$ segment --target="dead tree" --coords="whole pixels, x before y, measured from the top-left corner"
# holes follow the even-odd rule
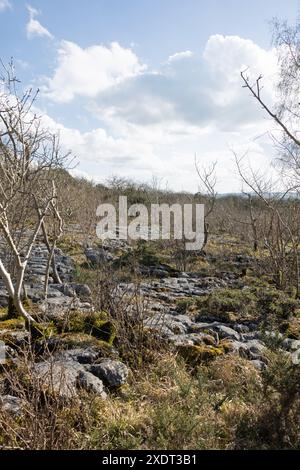
[[[196,197],[202,196],[205,203],[204,228],[204,241],[202,251],[204,249],[208,241],[209,235],[209,217],[212,213],[214,209],[216,201],[217,195],[216,188],[215,190],[217,180],[216,179],[216,166],[217,162],[213,162],[210,166],[200,168],[195,156],[195,166],[197,174],[200,180],[200,187]]]
[[[256,173],[250,167],[250,176],[242,166],[243,157],[239,158],[235,155],[235,159],[239,175],[242,180],[263,203],[266,209],[268,216],[265,221],[265,226],[263,230],[264,236],[264,246],[268,250],[271,263],[271,272],[275,279],[277,286],[281,289],[286,289],[288,280],[295,284],[297,297],[300,295],[300,265],[299,252],[300,240],[298,226],[299,228],[299,203],[298,198],[293,198],[291,203],[288,204],[287,198],[297,187],[288,187],[285,191],[281,192],[277,191],[271,181],[268,181]]]
[[[30,322],[32,318],[23,305],[22,296],[25,274],[32,251],[40,232],[45,225],[46,218],[55,210],[56,193],[53,181],[55,177],[55,169],[63,167],[68,160],[69,155],[61,155],[57,136],[43,127],[41,118],[34,113],[34,104],[37,96],[30,89],[20,96],[17,89],[18,81],[15,77],[13,67],[3,68],[4,74],[1,81],[0,104],[0,231],[2,236],[1,241],[3,245],[4,257],[0,259],[0,274],[5,284],[10,300],[17,312]],[[6,262],[5,252],[9,254],[9,262]],[[51,253],[54,249],[50,247],[49,257],[52,261]]]

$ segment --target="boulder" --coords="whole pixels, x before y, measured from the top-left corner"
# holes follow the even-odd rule
[[[263,361],[256,359],[250,361],[253,366],[259,371],[261,371],[265,370],[267,366],[266,365]]]
[[[101,351],[92,347],[87,347],[83,348],[78,348],[61,351],[55,354],[55,358],[59,360],[72,361],[77,362],[81,364],[91,364],[95,362],[101,355]]]
[[[229,327],[225,325],[219,324],[221,325],[215,325],[214,328],[218,333],[220,338],[225,339],[230,338],[228,339],[232,339],[238,341],[240,340],[240,334],[232,328]]]
[[[300,347],[299,349],[292,352],[291,355],[291,359],[293,364],[295,365],[299,365],[300,363]]]
[[[201,329],[210,330],[216,332],[221,339],[231,339],[236,341],[240,341],[241,337],[241,335],[236,331],[232,328],[226,325],[219,322],[213,321],[215,322],[205,322],[197,323],[195,327],[193,329],[197,328],[198,331],[203,330]]]
[[[293,339],[289,338],[287,338],[283,340],[282,345],[283,348],[289,351],[295,351],[299,349],[300,349],[300,340]]]
[[[106,398],[102,381],[98,379],[85,369],[83,365],[71,360],[59,360],[59,361],[35,363],[33,370],[38,380],[40,380],[41,386],[51,393],[53,393],[64,399],[69,399],[77,395],[78,388],[84,388],[88,391],[92,391],[103,398]]]
[[[111,387],[117,387],[122,385],[126,382],[129,372],[129,370],[126,365],[119,361],[108,359],[104,359],[98,364],[91,365],[88,370],[97,377],[104,381],[104,383]]]
[[[85,253],[87,260],[92,266],[98,266],[105,262],[113,261],[114,260],[114,256],[103,248],[86,248]]]
[[[72,283],[71,286],[79,297],[80,298],[85,298],[90,297],[92,293],[90,287],[86,284],[78,284]]]
[[[99,396],[101,396],[104,400],[107,396],[104,390],[104,386],[102,380],[100,379],[96,376],[89,372],[85,370],[80,370],[77,376],[77,387],[93,393]]]
[[[252,355],[261,355],[265,352],[266,348],[266,347],[262,341],[258,340],[250,340],[245,343],[248,349]]]
[[[30,340],[30,335],[28,331],[24,330],[15,330],[3,329],[1,330],[0,331],[0,340],[10,346],[17,347],[21,347],[27,344],[29,344]]]

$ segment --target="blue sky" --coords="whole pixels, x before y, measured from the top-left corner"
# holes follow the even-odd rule
[[[265,78],[265,98],[273,101],[275,92],[273,85],[276,75],[276,53],[271,45],[270,19],[277,17],[293,22],[298,15],[299,0],[266,0],[262,1],[211,0],[80,0],[0,0],[0,56],[5,63],[13,56],[23,86],[33,85],[41,89],[40,100],[37,105],[44,114],[47,125],[59,129],[63,146],[73,150],[78,159],[77,173],[100,181],[114,174],[149,182],[154,175],[165,185],[178,189],[198,189],[193,164],[195,152],[201,164],[219,160],[218,187],[221,192],[239,190],[239,183],[234,176],[230,149],[234,149],[241,152],[248,148],[252,164],[268,168],[272,154],[271,143],[264,136],[270,124],[240,85],[238,73],[241,67],[249,66],[252,73],[263,73]]]

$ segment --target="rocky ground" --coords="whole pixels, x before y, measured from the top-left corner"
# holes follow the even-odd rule
[[[215,292],[232,290],[242,294],[248,290],[247,279],[239,275],[251,261],[248,256],[237,254],[230,261],[232,265],[240,269],[218,271],[216,276],[199,271],[181,272],[163,263],[144,265],[140,263],[138,269],[141,276],[139,283],[128,281],[118,283],[116,294],[120,296],[137,290],[144,303],[143,326],[146,330],[157,335],[164,341],[170,344],[192,364],[200,360],[207,360],[225,354],[238,355],[249,360],[259,372],[268,367],[268,350],[272,341],[278,341],[283,354],[290,355],[294,363],[298,363],[300,351],[300,340],[266,327],[262,330],[260,321],[250,316],[245,316],[230,312],[225,315],[201,308],[202,298],[204,302]],[[120,359],[116,351],[110,343],[111,353],[107,356],[94,340],[64,343],[66,333],[60,337],[54,334],[47,339],[47,345],[53,349],[51,359],[44,360],[42,353],[38,360],[30,365],[31,371],[37,379],[42,381],[44,386],[52,389],[66,399],[77,393],[81,389],[92,392],[105,400],[108,393],[126,383],[130,370]],[[45,322],[59,322],[73,312],[91,315],[93,311],[90,286],[75,281],[75,263],[71,256],[67,255],[60,249],[56,248],[57,269],[63,281],[61,285],[53,283],[51,276],[47,300],[43,296],[43,286],[47,255],[47,248],[40,242],[34,249],[26,275],[25,287],[29,301],[38,307],[37,316]],[[4,363],[7,358],[15,364],[22,360],[19,354],[20,347],[29,342],[29,334],[22,323],[16,324],[4,320],[0,325],[0,357]],[[124,243],[120,244],[111,244],[103,248],[89,248],[85,250],[86,261],[90,269],[107,265],[113,266],[132,249]],[[5,389],[0,399],[3,409],[19,414],[22,407],[22,399],[9,393],[9,389]],[[8,302],[7,294],[4,287],[0,283],[0,305],[4,310]]]

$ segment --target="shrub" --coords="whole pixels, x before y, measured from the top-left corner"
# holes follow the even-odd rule
[[[218,317],[223,320],[227,321],[233,319],[238,315],[243,318],[251,318],[255,311],[255,295],[248,289],[241,290],[239,289],[230,289],[217,289],[207,296],[202,298],[201,296],[197,302],[198,306],[200,309],[200,316],[208,314]]]

